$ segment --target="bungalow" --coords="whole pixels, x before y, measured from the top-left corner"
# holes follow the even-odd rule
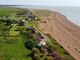
[[[32,34],[36,34],[34,36],[37,40],[37,41],[41,47],[41,45],[46,45],[45,39],[44,38],[42,34],[40,33],[36,33],[36,29],[32,26],[29,27],[25,30],[29,30]]]
[[[34,30],[36,29],[32,26],[30,26],[26,29],[29,30]]]
[[[32,34],[35,34],[36,33],[36,29],[34,27],[30,26],[25,30],[29,30]]]
[[[42,34],[39,34],[38,38],[39,44],[40,45],[46,45],[46,43],[44,37],[43,38]]]
[[[31,21],[32,20],[37,20],[37,17],[32,14],[33,13],[28,13],[27,18],[27,19]]]
[[[32,16],[32,13],[30,12],[29,11],[28,16]]]
[[[20,26],[24,26],[25,24],[25,20],[20,20],[19,23]]]
[[[39,43],[39,45],[46,45],[46,43],[44,39],[42,39]]]

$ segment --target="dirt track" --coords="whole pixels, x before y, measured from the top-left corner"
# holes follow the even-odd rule
[[[44,11],[38,10],[40,11],[35,11],[37,10],[33,11],[41,16],[41,21],[39,22],[39,26],[40,30],[44,32],[44,33],[48,33],[57,40],[57,42],[63,46],[76,60],[80,60],[80,27],[67,20],[67,18],[63,15],[57,12],[53,12],[49,11],[51,12],[47,11],[45,14]],[[38,13],[39,12],[41,13]]]

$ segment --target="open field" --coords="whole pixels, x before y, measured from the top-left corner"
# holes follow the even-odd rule
[[[0,16],[9,16],[14,13],[16,9],[11,7],[5,6],[7,7],[3,6],[0,6]]]
[[[30,50],[28,50],[24,47],[24,42],[23,41],[24,39],[21,38],[21,36],[18,37],[2,37],[0,36],[0,60],[16,60],[17,59],[17,60],[26,60],[27,59],[27,60],[31,60],[32,59],[26,56],[30,53]],[[10,40],[13,40],[14,42],[13,43],[10,43]],[[5,39],[7,39],[7,41]],[[8,42],[9,41],[9,42]]]

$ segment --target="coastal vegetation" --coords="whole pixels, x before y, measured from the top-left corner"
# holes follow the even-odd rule
[[[74,60],[70,55],[70,54],[66,52],[62,46],[59,46],[61,45],[57,43],[55,39],[52,38],[49,34],[45,34],[45,36],[46,36],[50,39],[53,44],[54,45],[49,45],[51,44],[47,41],[45,40],[47,40],[43,35],[41,32],[37,31],[36,27],[35,29],[36,25],[39,25],[36,22],[40,20],[39,16],[36,16],[38,15],[32,13],[31,11],[27,9],[23,9],[8,7],[1,6],[0,9],[0,60],[66,60],[64,59],[69,60]],[[67,57],[69,58],[66,58]]]
[[[74,60],[74,58],[64,49],[61,45],[57,43],[57,41],[48,34],[45,34],[51,41],[53,43],[53,47],[57,52],[59,55],[65,57],[65,59],[70,60]]]

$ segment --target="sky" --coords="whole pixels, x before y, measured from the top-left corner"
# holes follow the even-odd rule
[[[44,6],[42,5],[47,6],[80,6],[80,0],[0,0],[0,4],[3,5],[7,5],[5,4],[10,5],[41,5]]]

